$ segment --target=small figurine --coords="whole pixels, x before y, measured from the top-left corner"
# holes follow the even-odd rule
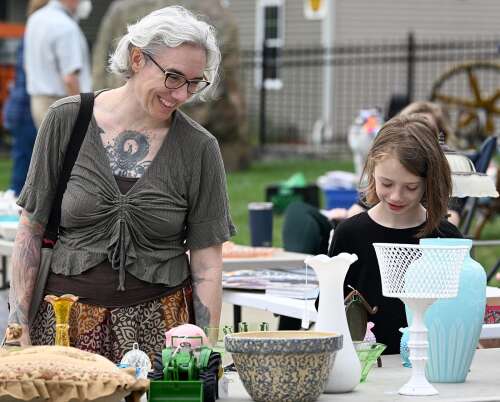
[[[139,349],[138,343],[134,343],[132,350],[125,353],[119,365],[135,368],[136,372],[136,377],[140,379],[147,379],[148,374],[152,367],[152,364],[146,353]]]
[[[371,344],[376,343],[376,338],[373,332],[371,331],[374,326],[374,323],[372,322],[368,322],[367,324],[365,338],[364,336],[364,341],[365,341]]]
[[[8,325],[6,331],[4,343],[6,347],[20,347],[20,340],[23,332],[22,328],[20,324],[12,323]]]

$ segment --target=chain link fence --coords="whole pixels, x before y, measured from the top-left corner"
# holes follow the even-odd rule
[[[390,99],[423,100],[431,98],[433,87],[440,83],[439,90],[450,96],[467,99],[475,98],[466,69],[465,74],[455,73],[440,79],[446,72],[458,65],[480,61],[493,67],[476,71],[479,90],[485,94],[500,91],[499,38],[471,38],[462,40],[444,41],[420,40],[410,34],[404,39],[391,41],[339,44],[329,49],[317,47],[288,48],[270,51],[265,47],[260,51],[244,51],[242,55],[242,80],[245,84],[247,107],[252,134],[258,137],[259,145],[283,144],[304,146],[312,144],[345,148],[348,129],[360,109],[378,107],[387,115]],[[321,125],[324,91],[332,90],[331,121],[331,131],[321,133]],[[331,73],[332,80],[331,89],[325,84],[324,72],[328,68]]]

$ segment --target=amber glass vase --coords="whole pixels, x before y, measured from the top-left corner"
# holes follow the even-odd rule
[[[55,346],[70,346],[69,337],[69,321],[71,309],[73,305],[78,299],[78,297],[71,294],[64,294],[66,295],[59,296],[49,295],[45,296],[45,300],[51,304],[54,310],[56,322],[56,327]]]

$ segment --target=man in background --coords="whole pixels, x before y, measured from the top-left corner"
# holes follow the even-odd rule
[[[39,127],[50,105],[60,98],[82,92],[88,92],[92,90],[91,73],[88,44],[78,24],[78,20],[89,16],[91,9],[90,0],[51,0],[47,5],[41,8],[29,17],[26,25],[24,57],[28,93],[31,97],[31,110],[35,126]]]

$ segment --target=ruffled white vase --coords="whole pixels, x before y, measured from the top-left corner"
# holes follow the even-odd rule
[[[361,369],[360,362],[352,342],[345,313],[343,288],[345,277],[351,264],[358,260],[355,254],[342,253],[331,258],[325,255],[319,255],[307,258],[304,262],[315,270],[319,283],[320,296],[317,320],[315,326],[315,330],[339,333],[343,335],[343,348],[338,351],[324,393],[343,393],[352,391],[360,381]]]

